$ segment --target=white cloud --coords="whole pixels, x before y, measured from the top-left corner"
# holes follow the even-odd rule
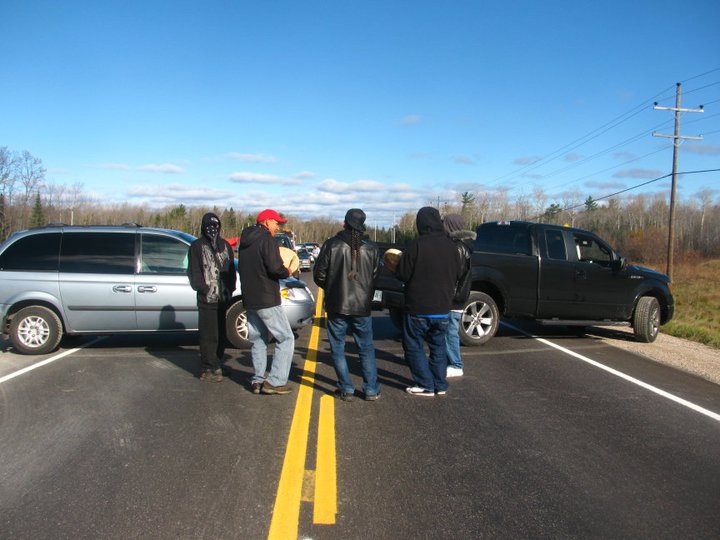
[[[216,203],[225,203],[236,194],[230,191],[211,189],[201,186],[188,186],[176,184],[169,184],[165,185],[140,185],[131,187],[126,194],[128,198],[139,199],[150,204],[166,204],[181,203],[186,205]]]
[[[453,156],[452,160],[457,164],[470,165],[474,164],[476,162],[471,157],[463,155],[459,155],[457,156]]]
[[[524,166],[529,165],[536,163],[543,158],[539,156],[526,156],[515,159],[512,164]]]
[[[609,181],[605,182],[595,181],[590,181],[583,184],[588,188],[608,190],[609,189],[623,189],[627,186],[625,184],[618,182],[613,182]]]
[[[687,143],[681,148],[685,151],[696,154],[703,155],[712,155],[710,156],[720,155],[720,145],[708,144],[699,144]]]
[[[564,160],[570,162],[575,162],[580,160],[584,157],[582,155],[574,152],[570,152],[572,153],[569,153],[564,156]]]
[[[617,152],[613,154],[613,157],[618,160],[627,161],[633,160],[637,157],[636,155],[630,152],[622,151],[624,152]]]
[[[409,114],[411,115],[407,115],[401,119],[400,124],[406,126],[415,125],[421,123],[423,118],[419,115],[415,114]]]
[[[97,166],[102,169],[115,170],[130,170],[131,168],[128,164],[118,163],[104,163],[106,164],[101,164]]]
[[[333,179],[326,179],[318,185],[318,190],[323,192],[340,193],[374,192],[384,190],[385,186],[379,182],[371,180],[362,180],[350,183],[340,182]]]
[[[275,156],[263,154],[256,154],[233,152],[231,152],[226,155],[231,158],[246,162],[267,163],[276,163],[277,159]]]
[[[308,171],[302,171],[293,175],[293,178],[300,180],[311,179],[316,177],[316,174],[312,172]]]
[[[296,185],[300,183],[298,179],[291,179],[283,178],[278,176],[260,173],[246,172],[236,172],[229,175],[229,180],[232,182],[244,184],[259,184],[282,185]]]
[[[183,168],[173,164],[167,163],[163,164],[148,164],[137,167],[137,170],[145,172],[168,174],[180,174],[185,172]]]
[[[662,171],[655,169],[628,169],[620,170],[613,174],[613,178],[626,178],[649,179],[656,178],[662,176]]]

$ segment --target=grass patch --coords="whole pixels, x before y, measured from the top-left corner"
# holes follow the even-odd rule
[[[708,260],[703,262],[683,263],[675,266],[672,291],[675,299],[675,313],[673,319],[666,325],[662,327],[662,332],[678,337],[702,343],[720,349],[720,260]]]

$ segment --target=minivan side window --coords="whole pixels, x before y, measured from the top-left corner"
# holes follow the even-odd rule
[[[163,236],[148,234],[141,234],[141,273],[154,273],[185,274],[187,270],[188,258],[188,245],[174,238]]]
[[[21,238],[9,245],[0,256],[0,270],[11,271],[58,271],[58,264],[61,232],[34,234]]]
[[[102,232],[98,233],[70,232],[66,231],[62,237],[60,271],[71,273],[122,274],[133,274],[135,257],[135,234]]]

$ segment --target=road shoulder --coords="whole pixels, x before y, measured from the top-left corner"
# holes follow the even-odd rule
[[[652,343],[640,343],[635,341],[631,327],[594,327],[587,332],[601,339],[611,345],[634,353],[652,360],[701,377],[716,384],[720,384],[720,350],[706,346],[702,344],[660,333],[656,341]]]

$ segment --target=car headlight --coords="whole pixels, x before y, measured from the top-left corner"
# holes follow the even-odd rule
[[[300,302],[313,301],[312,296],[307,289],[303,288],[295,287],[289,288],[283,287],[280,291],[282,298],[286,299]]]

